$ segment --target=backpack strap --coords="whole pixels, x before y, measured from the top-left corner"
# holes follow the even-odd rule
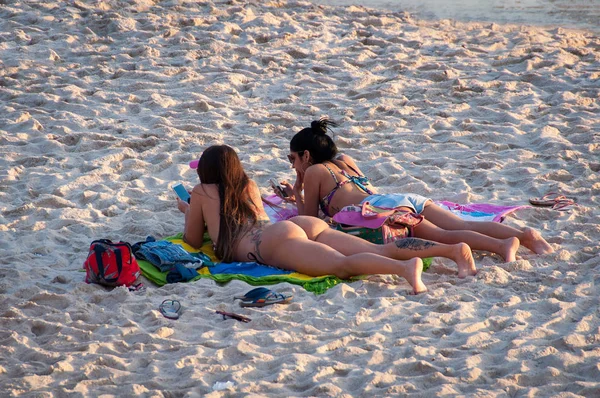
[[[98,269],[99,276],[103,279],[104,279],[104,267],[102,259],[102,254],[105,250],[105,248],[101,247],[99,243],[96,243],[93,248],[93,249],[95,253],[96,262]]]
[[[128,264],[132,264],[131,263],[135,257],[134,253],[133,252],[133,248],[131,244],[127,242],[121,242],[118,244],[126,246],[127,248],[129,253],[129,257]],[[119,257],[119,261],[120,261],[122,257],[120,255]],[[119,267],[119,272],[121,272],[121,267]]]
[[[105,242],[97,242],[94,246],[94,250],[97,264],[100,278],[108,283],[115,283],[118,278],[105,279],[105,270],[102,258],[102,253],[107,251],[106,247],[101,243]],[[120,254],[120,249],[115,249],[116,258],[117,262],[118,270],[118,274],[120,275],[122,268],[122,260]]]
[[[119,275],[121,275],[123,266],[122,262],[121,249],[117,248],[113,250],[115,251],[116,257],[117,267],[118,271],[117,278],[114,279],[115,283],[118,278]],[[130,257],[130,262],[131,260],[131,255]]]

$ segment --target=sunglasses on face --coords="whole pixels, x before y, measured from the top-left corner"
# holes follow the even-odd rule
[[[291,154],[288,154],[287,156],[290,163],[293,165],[296,159],[295,155]],[[304,152],[305,151],[301,151],[297,152],[298,156],[301,156]]]

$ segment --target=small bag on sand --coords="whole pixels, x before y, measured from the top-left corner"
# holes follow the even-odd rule
[[[380,208],[369,204],[369,202],[366,202],[360,206],[346,206],[333,216],[333,220],[336,224],[335,226],[337,230],[348,233],[377,244],[384,244],[408,237],[413,236],[413,229],[423,221],[423,216],[414,213],[399,209]]]
[[[95,283],[111,287],[123,285],[129,287],[135,282],[140,275],[140,268],[134,255],[130,244],[126,242],[113,242],[107,239],[96,240],[91,243],[89,252],[83,266],[86,272],[85,282],[90,283]]]
[[[364,227],[354,226],[343,224],[335,224],[335,229],[358,237],[376,244],[384,244],[397,241],[395,240],[403,239],[410,236],[410,232],[408,228],[404,226],[394,226],[382,225],[381,227],[374,229]]]

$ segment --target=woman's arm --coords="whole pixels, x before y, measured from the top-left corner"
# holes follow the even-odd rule
[[[189,205],[178,198],[178,207],[185,215],[185,223],[183,240],[191,246],[195,248],[199,248],[202,246],[205,229],[205,223],[204,216],[202,212],[202,196],[196,190],[201,187],[196,186],[192,192]]]
[[[259,187],[258,186],[255,181],[250,179],[249,183],[247,188],[250,199],[256,210],[256,214],[258,219],[264,218],[268,218],[268,216],[265,212]]]
[[[292,188],[292,195],[290,199],[295,203],[299,214],[300,215],[304,214],[304,198],[303,191],[304,189],[303,174],[296,170],[296,180]],[[289,184],[286,185],[289,186]]]
[[[315,165],[308,168],[304,174],[304,197],[302,202],[302,206],[298,206],[298,214],[318,217],[319,206],[320,178],[320,174],[317,165]]]

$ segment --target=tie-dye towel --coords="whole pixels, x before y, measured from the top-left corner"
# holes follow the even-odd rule
[[[434,202],[439,206],[451,211],[465,220],[474,221],[487,221],[502,222],[508,214],[524,208],[528,208],[531,207],[526,205],[510,206],[505,206],[481,203],[467,204],[462,204],[446,201]]]
[[[461,204],[443,200],[434,202],[439,206],[448,210],[466,220],[487,221],[502,222],[507,215],[520,209],[531,207],[527,205],[507,206],[483,203]],[[280,198],[275,195],[270,195],[264,198],[265,209],[272,221],[279,221],[291,218],[297,214],[296,208],[288,203],[284,203]]]

